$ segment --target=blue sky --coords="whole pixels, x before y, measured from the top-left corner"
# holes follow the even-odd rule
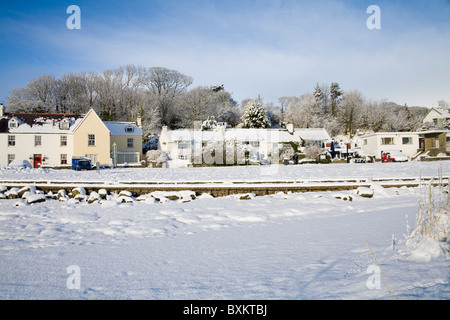
[[[300,95],[313,90],[315,84],[338,82],[344,91],[359,90],[366,98],[375,100],[384,99],[407,105],[435,106],[438,100],[450,100],[450,2],[442,0],[420,1],[386,1],[366,0],[352,1],[322,0],[317,1],[283,0],[194,0],[102,1],[1,1],[0,6],[0,71],[0,101],[5,102],[11,89],[25,86],[28,81],[45,73],[59,77],[64,74],[89,71],[100,72],[129,64],[152,67],[159,66],[179,71],[194,78],[192,87],[223,84],[238,102],[246,98],[255,98],[259,93],[264,100],[277,103],[279,97]],[[66,27],[67,7],[73,4],[81,8],[81,30],[70,30]],[[370,15],[366,11],[370,5],[378,5],[381,10],[381,30],[369,30],[365,24]]]

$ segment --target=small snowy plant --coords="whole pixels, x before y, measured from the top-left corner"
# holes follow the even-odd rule
[[[160,165],[168,160],[168,158],[167,154],[162,151],[158,150],[150,150],[146,153],[147,161],[149,162],[153,162],[157,164],[158,165]]]
[[[450,189],[449,185],[444,186],[441,174],[436,187],[433,179],[426,185],[421,185],[420,190],[420,196],[417,216],[416,217],[416,226],[406,238],[406,245],[414,250],[423,252],[428,250],[427,254],[436,255],[442,252],[449,257],[450,255]]]
[[[314,160],[318,158],[319,156],[323,151],[321,147],[317,145],[310,145],[305,148],[304,152],[306,156],[306,158]]]

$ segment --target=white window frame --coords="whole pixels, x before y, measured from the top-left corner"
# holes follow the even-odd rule
[[[18,120],[12,119],[8,122],[8,128],[13,129],[14,129],[18,127],[18,122],[16,121]]]
[[[15,160],[15,154],[8,154],[7,157],[8,157],[7,159],[7,163],[8,165],[13,161]]]
[[[177,142],[177,146],[179,150],[183,150],[190,149],[191,147],[191,141],[185,140],[183,141],[179,141]],[[187,147],[184,147],[185,146]]]
[[[88,134],[88,147],[94,147],[96,146],[95,135],[96,134]]]
[[[382,137],[381,140],[381,144],[384,145],[393,145],[395,144],[394,141],[395,138],[393,137]],[[384,143],[387,142],[386,139],[390,139],[391,143]]]
[[[40,135],[35,135],[34,138],[34,145],[35,147],[39,147],[42,146],[42,136]]]
[[[13,135],[8,135],[8,147],[15,147],[16,145],[16,141],[15,137],[17,136]]]
[[[70,124],[68,120],[65,119],[60,122],[60,126],[59,126],[61,130],[68,130],[70,128]]]
[[[405,145],[409,145],[413,144],[413,137],[402,137],[402,144]],[[405,139],[408,139],[406,143],[405,144]]]
[[[62,147],[66,147],[68,144],[68,136],[66,135],[61,135],[60,138],[60,146]]]
[[[67,154],[60,154],[60,164],[63,165],[67,165],[68,163],[68,158]]]

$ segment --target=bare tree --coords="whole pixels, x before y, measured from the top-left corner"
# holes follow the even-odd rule
[[[26,87],[12,90],[9,97],[7,99],[8,107],[14,111],[38,113],[43,113],[53,111],[55,107],[55,102],[53,92],[53,90],[56,84],[56,79],[51,75],[45,74],[30,81]]]
[[[180,119],[178,123],[181,127],[193,128],[196,121],[201,122],[205,120],[210,116],[214,116],[212,114],[211,103],[212,105],[214,91],[207,87],[197,87],[193,89],[184,93],[180,99],[180,103],[177,108]]]
[[[318,121],[314,116],[313,109],[315,104],[315,100],[314,96],[310,93],[306,93],[298,97],[290,97],[287,99],[286,122],[294,124],[294,126],[298,127],[305,128],[316,126]]]
[[[356,130],[359,113],[363,105],[365,100],[363,96],[360,92],[356,91],[351,91],[344,94],[344,95],[340,103],[340,107],[338,113],[338,117],[343,129],[351,138]]]
[[[177,71],[159,67],[153,67],[146,70],[143,82],[147,89],[156,99],[156,106],[163,125],[174,125],[175,116],[173,112],[173,108],[175,103],[175,99],[191,85],[194,80],[190,77],[185,75]]]

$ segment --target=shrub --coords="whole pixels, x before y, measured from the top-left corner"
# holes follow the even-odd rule
[[[450,184],[444,185],[441,172],[437,184],[433,178],[427,185],[421,183],[420,188],[420,194],[418,208],[418,212],[416,218],[416,226],[406,238],[408,247],[416,248],[424,244],[431,244],[430,250],[438,245],[444,254],[450,255],[450,192]]]
[[[168,160],[168,158],[167,154],[159,150],[150,150],[146,153],[147,161],[150,162],[154,162],[158,165],[160,165]]]

